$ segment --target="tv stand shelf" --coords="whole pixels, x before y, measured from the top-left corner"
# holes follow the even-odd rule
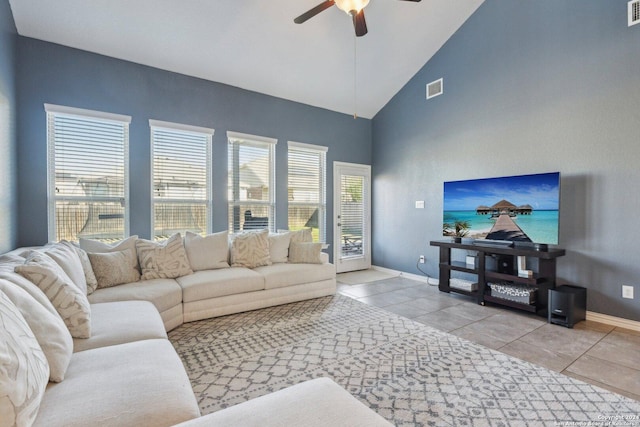
[[[551,248],[544,251],[523,247],[512,247],[476,245],[468,243],[458,243],[448,240],[446,241],[431,241],[429,245],[439,247],[440,252],[439,271],[439,290],[443,292],[454,292],[469,296],[475,299],[478,304],[484,305],[488,302],[523,310],[545,316],[547,309],[548,289],[554,289],[556,280],[556,259],[565,255],[565,249]],[[498,297],[491,294],[491,290],[487,283],[504,283],[535,288],[537,295],[534,303],[529,304]],[[449,286],[452,271],[470,274],[477,276],[478,290],[471,292]],[[537,260],[537,266],[532,277],[522,277],[518,276],[515,259],[520,256]],[[470,266],[463,262],[452,259],[452,250],[472,251],[477,254],[475,265]],[[507,260],[506,267],[498,271],[487,267],[491,258],[497,258],[502,261]]]

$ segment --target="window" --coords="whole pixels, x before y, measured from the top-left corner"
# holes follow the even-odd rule
[[[290,230],[297,230],[303,228],[311,228],[314,241],[326,242],[326,157],[327,147],[318,146],[293,142],[289,142],[288,149],[288,226]]]
[[[126,116],[45,104],[45,110],[47,114],[48,186],[48,205],[49,241],[64,240],[77,241],[80,237],[98,239],[121,239],[128,235],[129,229],[128,186],[128,138],[130,117]]]
[[[155,239],[162,240],[177,232],[184,233],[188,231],[203,235],[211,232],[211,214],[212,196],[211,173],[211,147],[214,130],[210,129],[165,122],[150,120],[152,160],[152,231]]]
[[[275,227],[275,189],[274,185],[275,177],[274,157],[276,140],[274,139],[228,132],[228,163],[229,167],[228,186],[229,216],[229,230],[233,233],[244,230],[257,229],[268,229],[274,231]]]

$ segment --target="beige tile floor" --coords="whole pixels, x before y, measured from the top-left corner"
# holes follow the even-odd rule
[[[522,312],[490,305],[482,306],[475,303],[468,297],[457,294],[440,292],[437,287],[426,283],[372,270],[338,274],[338,292],[342,294],[412,319],[416,321],[580,380],[590,383],[640,401],[640,332],[633,331],[590,321],[579,322],[571,329],[556,325],[548,324],[545,318]]]

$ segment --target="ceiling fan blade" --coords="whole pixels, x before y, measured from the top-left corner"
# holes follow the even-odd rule
[[[366,23],[364,15],[364,8],[358,13],[352,13],[354,26],[356,35],[358,37],[364,36],[368,32]]]
[[[422,0],[399,0],[402,1],[406,1],[415,2],[419,2]]]
[[[334,0],[327,0],[313,8],[294,19],[294,23],[301,24],[320,13],[321,12],[334,5]]]

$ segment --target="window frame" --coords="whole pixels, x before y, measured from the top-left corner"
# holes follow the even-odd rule
[[[228,215],[228,230],[230,234],[234,234],[244,231],[239,226],[236,231],[234,221],[230,213],[232,208],[236,206],[240,208],[244,205],[263,205],[268,207],[270,213],[268,227],[269,231],[274,232],[276,221],[276,196],[275,179],[276,173],[275,150],[278,139],[230,131],[227,131],[227,147],[228,151],[227,156],[228,161],[227,170],[227,176],[234,176],[234,168],[232,151],[239,142],[242,147],[242,142],[262,145],[268,149],[269,163],[268,177],[269,181],[269,198],[268,202],[251,201],[243,201],[238,199],[234,193],[233,197],[229,197],[229,188],[234,186],[233,182],[227,182],[227,193],[228,205],[227,209]]]
[[[123,233],[122,238],[129,236],[130,232],[129,161],[129,126],[131,122],[131,116],[86,109],[44,103],[46,116],[47,172],[47,206],[48,228],[48,241],[58,241],[57,230],[56,201],[65,200],[82,202],[93,201],[119,201],[124,208],[123,227]],[[123,193],[122,197],[94,197],[72,196],[58,196],[56,190],[56,152],[55,137],[52,133],[55,117],[66,117],[74,119],[90,121],[101,121],[106,123],[122,125],[123,129]]]
[[[150,205],[151,209],[150,228],[152,239],[156,240],[155,229],[155,209],[156,203],[162,203],[164,199],[156,199],[155,194],[155,140],[154,138],[156,130],[165,131],[203,136],[206,138],[206,147],[205,151],[206,161],[206,192],[205,190],[206,198],[203,204],[202,200],[194,199],[175,199],[165,198],[164,203],[168,202],[191,202],[205,205],[206,209],[206,227],[205,234],[211,234],[213,227],[213,220],[212,216],[213,204],[212,160],[212,143],[215,130],[211,128],[202,127],[171,122],[149,119],[150,139],[150,166],[151,188],[151,196]]]
[[[327,165],[326,155],[328,151],[328,147],[318,145],[303,143],[292,141],[288,141],[287,163],[288,168],[287,187],[289,194],[290,182],[290,155],[292,151],[311,153],[320,157],[318,159],[320,163],[318,173],[319,177],[318,186],[318,203],[302,202],[291,201],[287,196],[288,207],[287,205],[287,214],[288,228],[290,229],[289,206],[314,207],[318,210],[318,236],[319,242],[326,243],[326,237],[327,189],[326,185]]]

